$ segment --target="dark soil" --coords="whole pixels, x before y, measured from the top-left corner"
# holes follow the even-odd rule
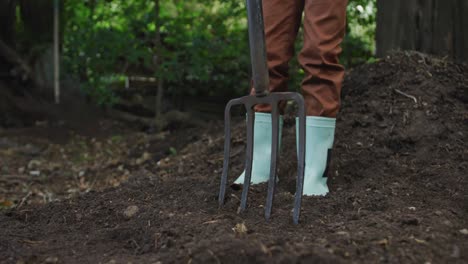
[[[39,206],[28,205],[0,213],[0,259],[5,263],[165,263],[242,263],[251,262],[274,263],[345,263],[349,262],[434,263],[466,263],[468,259],[468,194],[467,190],[468,146],[468,67],[417,53],[399,53],[380,61],[351,70],[345,80],[342,111],[338,120],[333,162],[330,177],[331,192],[326,197],[304,197],[301,223],[297,226],[292,224],[292,209],[295,180],[295,144],[293,119],[288,118],[284,132],[278,186],[272,219],[268,223],[262,218],[267,186],[254,186],[249,193],[249,209],[243,214],[236,214],[241,190],[229,189],[225,207],[218,209],[217,199],[222,161],[223,141],[222,126],[216,125],[196,131],[190,130],[180,137],[189,137],[198,132],[199,138],[175,155],[134,169],[128,181],[118,187],[89,192],[80,196]],[[243,164],[243,121],[234,128],[231,181],[241,171]]]

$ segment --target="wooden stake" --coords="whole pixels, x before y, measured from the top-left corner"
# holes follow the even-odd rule
[[[59,50],[59,0],[54,0],[54,87],[55,103],[58,104],[60,103],[60,64],[59,55],[60,57]]]
[[[155,10],[154,8],[155,15],[156,43],[156,52],[155,71],[159,76],[157,86],[157,91],[155,105],[155,116],[156,120],[161,117],[162,107],[162,98],[164,90],[163,87],[164,83],[162,77],[160,73],[161,69],[162,59],[162,48],[161,33],[160,4],[160,0],[155,0]]]

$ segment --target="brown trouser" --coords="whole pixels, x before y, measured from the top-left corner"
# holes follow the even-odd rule
[[[305,72],[305,77],[302,83],[302,92],[306,105],[306,115],[313,116],[336,117],[339,109],[341,87],[344,74],[344,67],[338,63],[338,57],[341,52],[340,46],[345,33],[347,0],[263,0],[263,7],[268,64],[270,79],[270,92],[278,92],[287,91],[288,72],[289,68],[288,64],[294,53],[294,44],[301,22],[302,13],[304,13],[304,43],[298,59]],[[271,107],[267,105],[257,105],[255,110],[261,112],[270,112]]]

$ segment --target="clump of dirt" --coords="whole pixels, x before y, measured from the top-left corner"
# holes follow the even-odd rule
[[[223,138],[221,126],[215,126],[175,156],[160,162],[153,168],[142,169],[132,174],[128,182],[118,187],[98,192],[93,191],[73,199],[51,203],[37,208],[26,206],[0,214],[0,259],[7,263],[28,262],[55,262],[78,263],[88,262],[115,263],[193,262],[200,263],[233,263],[256,262],[266,263],[315,262],[331,263],[362,262],[462,263],[468,261],[468,221],[467,172],[468,67],[418,53],[409,52],[395,54],[373,64],[364,65],[350,71],[345,80],[342,111],[338,119],[333,163],[330,178],[331,193],[324,197],[304,197],[301,222],[299,226],[292,225],[291,214],[295,182],[295,156],[294,121],[288,118],[284,132],[278,186],[271,222],[264,222],[263,213],[267,186],[252,186],[249,196],[249,209],[241,215],[236,213],[239,203],[240,191],[232,189],[228,192],[225,207],[218,209],[217,194],[222,163]],[[232,181],[243,165],[243,122],[239,122],[233,134],[233,159]]]

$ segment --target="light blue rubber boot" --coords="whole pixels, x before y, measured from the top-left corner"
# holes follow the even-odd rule
[[[257,184],[269,181],[270,171],[271,152],[272,132],[272,119],[271,114],[267,113],[262,113],[256,112],[255,115],[254,127],[253,150],[253,160],[251,182],[253,184]],[[281,139],[283,122],[283,118],[281,115],[279,118],[279,143],[278,147],[281,148]],[[245,170],[237,179],[233,184],[244,184]]]
[[[326,172],[329,160],[329,150],[331,150],[333,146],[336,120],[335,118],[320,117],[312,116],[306,116],[306,126],[305,173],[303,195],[326,195],[329,191],[327,184],[327,177]],[[298,133],[298,119],[296,119],[296,140]]]

